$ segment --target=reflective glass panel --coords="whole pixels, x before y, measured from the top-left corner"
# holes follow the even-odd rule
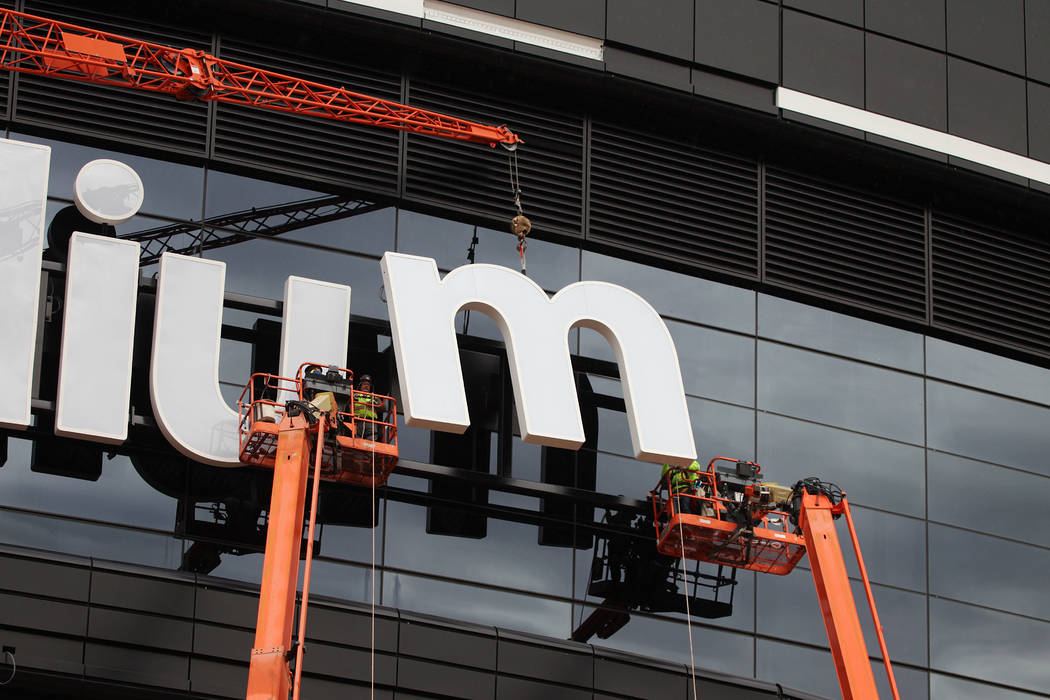
[[[645,498],[649,491],[656,486],[661,474],[661,465],[641,461],[628,457],[598,452],[597,457],[596,491],[602,493],[627,496],[633,498]]]
[[[758,366],[758,402],[759,408],[850,429],[919,444],[923,441],[923,381],[919,377],[792,348],[760,340]]]
[[[576,248],[537,239],[529,239],[526,251],[527,275],[544,289],[552,293],[580,279],[580,250]],[[477,232],[479,243],[475,249],[475,262],[493,264],[511,268],[516,270],[520,269],[520,257],[517,251],[517,238],[510,233],[478,227]]]
[[[33,143],[45,144],[52,147],[48,196],[72,200],[74,182],[82,166],[95,159],[113,159],[130,165],[138,174],[144,187],[144,202],[141,208],[141,213],[172,217],[184,220],[201,219],[203,210],[204,168],[185,165],[50,139],[21,134],[12,134],[11,139]]]
[[[934,673],[930,673],[930,700],[1034,700],[1045,697],[1014,691]]]
[[[748,290],[590,252],[583,251],[581,279],[606,281],[621,285],[639,294],[663,315],[750,334],[755,331],[755,293]]]
[[[206,258],[227,262],[225,291],[247,294],[277,300],[283,299],[285,279],[291,275],[351,286],[351,314],[386,319],[386,306],[381,297],[381,274],[379,262],[373,259],[312,248],[301,245],[265,240],[254,240],[207,252]]]
[[[1050,405],[1050,370],[934,338],[926,338],[927,374],[932,377],[969,385],[990,391]]]
[[[929,518],[933,520],[1046,546],[1050,546],[1050,509],[1046,508],[1047,495],[1050,491],[1050,480],[1043,477],[932,451],[928,452],[929,484]],[[979,507],[975,507],[975,489],[979,494]]]
[[[923,367],[922,335],[764,294],[758,294],[758,333],[760,337],[808,347],[875,363],[887,365],[920,373]]]
[[[867,572],[872,581],[923,592],[926,587],[926,566],[925,521],[853,506],[851,510]],[[848,531],[840,518],[837,529],[846,562],[847,570],[850,576],[859,578],[860,573],[852,554]]]
[[[1018,688],[1042,692],[1050,687],[1050,665],[1044,662],[1050,655],[1050,623],[1025,618],[932,597],[930,601],[930,624],[931,668],[972,678],[986,680]]]
[[[714,457],[719,456],[734,458],[752,458],[755,453],[755,414],[754,410],[691,397],[687,397],[687,402],[692,423],[695,444],[698,454],[698,460],[705,465]]]
[[[1050,476],[1050,452],[1047,448],[1047,431],[1050,426],[1050,409],[1007,399],[930,380],[926,389],[929,406],[927,421],[928,447],[1016,467]]]
[[[383,575],[383,605],[488,625],[492,625],[559,638],[568,638],[571,632],[571,607],[569,603],[544,598],[489,589],[473,585],[454,583],[387,571]]]
[[[930,593],[950,598],[1016,613],[1050,620],[1050,588],[1046,579],[1050,571],[1050,550],[1002,540],[931,523],[929,531],[930,543]]]
[[[96,482],[30,470],[32,443],[28,440],[8,437],[8,460],[0,471],[0,505],[111,522],[122,525],[134,525],[168,531],[174,528],[177,502],[175,496],[162,493],[150,486],[137,471],[128,457],[121,455],[102,459],[102,475]],[[152,453],[145,453],[137,460],[149,460]],[[172,458],[164,456],[166,462]]]
[[[828,640],[810,569],[799,567],[786,576],[763,575],[758,578],[758,632],[788,640],[829,647]],[[926,597],[918,593],[912,593],[874,584],[873,591],[891,660],[925,666],[927,642],[926,615]],[[881,658],[878,643],[874,633],[862,583],[854,578],[851,586],[869,655]]]
[[[385,565],[406,570],[437,574],[454,578],[568,597],[571,593],[572,549],[542,546],[537,543],[537,526],[514,523],[488,517],[486,537],[475,539],[426,534],[427,512],[423,507],[390,501],[387,508],[385,547]],[[505,556],[513,551],[514,557]],[[491,565],[498,560],[499,566]]]
[[[343,250],[354,253],[372,255],[380,257],[387,251],[394,249],[395,208],[386,208],[335,221],[302,228],[280,235],[281,239],[299,241]]]
[[[206,216],[211,217],[228,215],[237,212],[289,204],[326,196],[325,193],[255,178],[231,174],[209,168],[207,172],[206,203]]]
[[[689,627],[683,622],[637,614],[633,614],[629,622],[608,639],[592,639],[591,643],[598,648],[610,648],[688,665],[690,661]],[[753,670],[753,637],[702,625],[695,621],[692,626],[693,660],[697,668],[708,668],[735,675],[750,676]],[[589,615],[592,609],[586,606],[582,612],[584,616]]]
[[[151,532],[102,525],[75,520],[28,514],[0,508],[0,541],[8,544],[101,559],[174,569],[180,565],[182,553],[182,540]]]
[[[468,263],[467,255],[475,230],[475,226],[437,217],[399,209],[397,217],[397,252],[434,258],[440,271],[446,272]]]
[[[758,417],[758,461],[762,463],[766,477],[789,485],[801,478],[815,476],[834,483],[847,491],[851,502],[922,517],[925,507],[924,452],[921,448],[797,420],[759,412]]]

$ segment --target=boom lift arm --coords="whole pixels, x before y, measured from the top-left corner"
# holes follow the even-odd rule
[[[844,700],[878,700],[878,695],[843,555],[832,520],[845,515],[893,697],[900,700],[872,592],[845,494],[836,487],[813,478],[798,481],[792,489],[761,480],[761,467],[755,463],[717,457],[697,476],[695,488],[676,490],[672,478],[678,469],[667,472],[651,495],[659,553],[670,556],[730,566],[763,573],[786,575],[807,554]],[[729,467],[715,464],[721,462],[732,463]]]
[[[523,141],[505,126],[490,126],[327,85],[221,59],[200,50],[175,48],[0,8],[0,69],[168,94],[186,100],[224,102],[362,124],[488,145],[501,144],[512,149]]]

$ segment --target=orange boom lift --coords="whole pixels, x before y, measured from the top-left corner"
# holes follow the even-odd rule
[[[845,493],[832,485],[813,478],[800,481],[790,488],[761,480],[761,465],[717,456],[699,473],[679,468],[668,471],[650,494],[659,553],[672,557],[709,562],[758,572],[785,575],[807,554],[844,700],[878,700],[878,694],[845,564],[833,520],[844,514],[858,563],[893,698],[900,700],[876,607]],[[675,489],[675,483],[689,483],[689,487]]]

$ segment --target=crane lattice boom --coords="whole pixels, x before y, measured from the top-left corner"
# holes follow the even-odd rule
[[[179,49],[5,9],[0,9],[0,69],[162,93],[188,100],[224,102],[429,135],[487,145],[516,146],[522,140],[505,126],[485,125],[327,85],[221,59],[198,49]]]

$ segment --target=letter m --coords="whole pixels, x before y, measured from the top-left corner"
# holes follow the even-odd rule
[[[506,343],[519,425],[525,442],[576,450],[585,440],[568,345],[569,329],[579,326],[595,329],[608,340],[617,357],[635,457],[644,461],[688,464],[696,455],[676,350],[668,329],[654,309],[637,294],[617,285],[595,281],[572,283],[550,298],[535,282],[508,268],[481,264],[459,267],[441,280],[433,259],[387,252],[381,259],[406,425],[462,434],[470,424],[454,324],[459,310],[477,310],[491,317],[498,325]]]

